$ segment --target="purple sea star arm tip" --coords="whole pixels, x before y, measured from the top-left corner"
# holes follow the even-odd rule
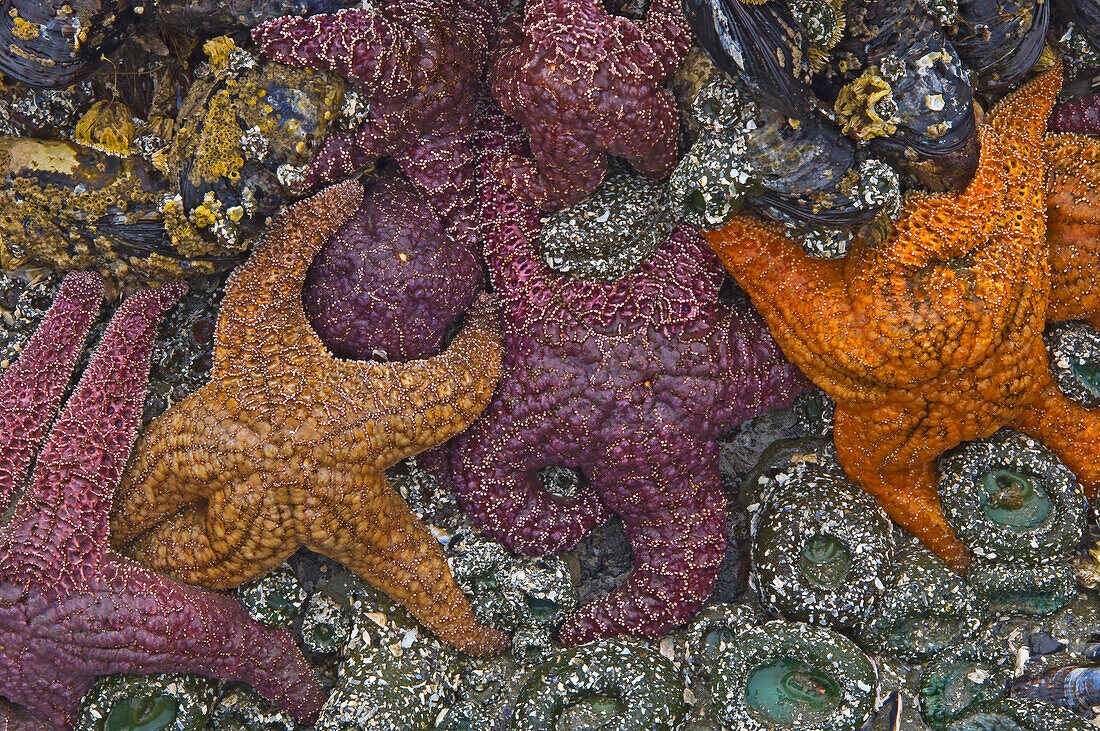
[[[288,633],[258,626],[233,599],[173,582],[112,553],[107,546],[107,521],[114,493],[137,431],[148,375],[150,351],[162,315],[187,289],[181,282],[130,296],[115,314],[94,357],[54,425],[38,457],[31,486],[18,503],[11,521],[0,530],[0,694],[22,708],[0,705],[0,728],[22,731],[41,727],[24,710],[52,724],[55,731],[71,729],[79,700],[101,674],[191,671],[248,683],[305,722],[314,719],[323,701],[321,691]],[[64,329],[55,336],[72,337]]]
[[[98,275],[91,272],[75,272],[67,275],[53,304],[16,362],[0,376],[0,513],[6,508],[25,477],[36,447],[46,435],[49,426],[60,405],[61,398],[102,297],[103,285]]]

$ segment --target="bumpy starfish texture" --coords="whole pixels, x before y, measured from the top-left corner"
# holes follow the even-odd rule
[[[100,675],[128,672],[153,673],[183,670],[250,684],[302,720],[314,718],[324,698],[288,632],[270,630],[252,621],[235,600],[170,581],[109,551],[107,536],[111,501],[139,425],[153,339],[162,314],[184,292],[184,285],[174,285],[130,296],[115,314],[93,359],[50,432],[38,456],[30,487],[17,504],[12,518],[0,531],[0,693],[4,699],[60,729],[71,728],[80,699]],[[3,380],[6,401],[14,391],[17,403],[41,402],[47,419],[52,415],[56,381],[63,386],[98,300],[101,286],[84,274],[66,280],[59,303],[44,319],[44,328],[24,352],[14,378]],[[23,412],[0,410],[0,433],[26,429]],[[9,728],[35,728],[23,715],[0,707]],[[1,477],[0,492],[10,494],[24,466],[17,465]],[[29,372],[50,383],[47,395],[26,376]]]
[[[1047,213],[1047,239],[1050,250],[1051,287],[1046,321],[1084,320],[1100,329],[1100,140],[1073,134],[1054,134],[1047,137],[1046,146],[1050,185]]]
[[[310,267],[303,292],[303,302],[311,324],[327,347],[340,357],[364,359],[380,352],[393,361],[428,357],[440,352],[447,329],[469,306],[485,282],[478,248],[447,235],[434,211],[399,171],[389,167],[369,190],[357,212],[325,244]]]
[[[1049,122],[1049,131],[1054,132],[1085,134],[1100,134],[1100,94],[1090,94],[1084,96],[1073,98],[1055,105],[1052,111]]]
[[[943,518],[936,492],[936,457],[961,442],[988,436],[1006,424],[1031,435],[1053,449],[1094,497],[1100,482],[1100,419],[1066,399],[1052,383],[1042,338],[1050,280],[1045,228],[1047,197],[1044,134],[1046,118],[1060,84],[1060,69],[1051,70],[1002,101],[991,113],[991,121],[981,129],[981,163],[970,185],[958,196],[925,196],[909,200],[891,238],[878,247],[859,241],[844,261],[813,261],[778,228],[744,215],[708,239],[765,318],[786,354],[836,400],[835,439],[839,459],[850,476],[878,499],[886,511],[956,569],[965,570],[970,556]]]
[[[219,588],[232,587],[269,571],[303,545],[336,559],[405,606],[443,640],[471,654],[501,650],[507,638],[475,621],[471,606],[453,580],[439,544],[385,481],[384,470],[406,457],[441,443],[465,428],[487,404],[500,373],[501,351],[497,309],[485,298],[475,303],[461,332],[443,354],[427,360],[393,363],[336,360],[309,326],[300,298],[307,267],[318,250],[361,202],[361,185],[348,181],[294,205],[274,222],[264,241],[227,282],[218,323],[211,381],[151,423],[138,445],[119,491],[118,505],[112,517],[113,540],[142,563],[190,583]]]
[[[378,7],[359,8],[301,18],[288,16],[263,23],[252,31],[252,37],[268,57],[283,63],[339,73],[355,85],[360,95],[362,121],[353,133],[332,133],[313,160],[303,180],[302,191],[330,182],[373,164],[381,155],[395,159],[443,220],[449,232],[457,238],[475,238],[476,202],[472,140],[474,102],[489,49],[489,39],[500,14],[500,0],[382,0]]]
[[[613,283],[581,280],[551,270],[538,256],[540,213],[536,207],[518,200],[488,175],[481,198],[491,282],[504,303],[505,365],[501,385],[483,417],[453,442],[453,488],[458,501],[485,533],[528,556],[566,551],[612,514],[621,515],[632,548],[634,568],[627,582],[608,596],[585,605],[569,617],[560,630],[561,641],[572,645],[623,633],[658,636],[687,619],[710,594],[726,544],[725,499],[719,486],[717,436],[757,412],[791,402],[806,383],[781,353],[760,319],[748,306],[728,307],[717,301],[724,272],[696,229],[679,226],[636,271]],[[579,468],[590,483],[569,499],[556,498],[540,486],[535,472],[554,465]],[[519,150],[522,133],[498,113],[485,117],[486,148]]]
[[[26,345],[19,359],[0,376],[0,514],[6,510],[15,494],[22,486],[37,448],[46,436],[50,425],[60,406],[63,393],[69,381],[75,361],[81,350],[103,294],[103,281],[92,272],[73,272],[66,276],[53,304]]]
[[[529,134],[531,157],[504,153],[492,167],[511,192],[550,210],[575,203],[596,188],[606,171],[608,154],[624,158],[640,172],[657,178],[669,174],[677,159],[678,114],[673,96],[661,87],[684,59],[691,37],[678,0],[652,0],[644,22],[608,14],[600,0],[528,0],[523,18],[518,12],[505,20],[490,67],[491,92],[506,113],[521,123]]]

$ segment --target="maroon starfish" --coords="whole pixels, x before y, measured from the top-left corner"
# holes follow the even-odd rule
[[[38,457],[30,487],[18,503],[11,521],[0,529],[0,726],[21,729],[35,726],[3,706],[6,700],[62,729],[71,728],[78,703],[99,675],[127,672],[151,673],[183,670],[248,683],[297,717],[309,721],[318,711],[324,698],[289,633],[265,628],[251,620],[237,601],[176,583],[120,557],[108,550],[108,518],[112,497],[137,432],[148,375],[150,353],[159,319],[186,289],[181,283],[130,296],[115,314],[94,357],[54,425]],[[52,416],[99,301],[101,285],[92,274],[69,275],[54,306],[18,361],[0,380],[0,436],[18,448],[4,451],[0,466],[0,495],[9,496],[21,485],[37,442]]]
[[[677,70],[692,39],[679,0],[651,0],[644,22],[609,14],[600,0],[528,0],[524,12],[510,15],[501,30],[490,75],[492,93],[507,114],[522,124],[530,136],[531,158],[507,153],[492,166],[509,191],[546,209],[556,209],[575,203],[596,188],[606,171],[608,154],[624,158],[641,173],[656,177],[666,176],[677,161],[678,114],[674,97],[660,85]]]
[[[485,533],[512,549],[532,556],[568,550],[612,513],[621,515],[635,565],[629,579],[611,594],[582,607],[564,622],[559,638],[568,645],[625,633],[658,636],[687,619],[712,591],[726,544],[725,499],[719,484],[717,437],[760,411],[788,404],[807,384],[796,368],[783,357],[760,317],[747,304],[729,308],[718,301],[725,274],[696,229],[682,225],[634,272],[613,283],[579,280],[552,270],[538,258],[539,210],[514,198],[488,174],[481,198],[485,227],[485,249],[494,290],[502,300],[505,358],[502,379],[487,411],[454,442],[453,489],[461,505]],[[553,496],[538,484],[536,471],[554,465],[579,468],[591,483],[568,500]],[[485,119],[487,148],[519,152],[520,130],[498,113]]]
[[[500,0],[383,0],[378,9],[371,7],[345,10],[303,18],[289,16],[262,23],[251,32],[254,40],[270,58],[283,63],[339,73],[353,83],[363,96],[365,118],[354,133],[332,133],[312,161],[299,193],[336,180],[372,164],[382,155],[394,158],[443,220],[450,234],[460,240],[476,236],[476,194],[474,186],[473,107],[488,51],[490,34],[500,15]]]

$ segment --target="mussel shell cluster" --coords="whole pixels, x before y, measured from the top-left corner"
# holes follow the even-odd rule
[[[4,0],[0,5],[0,73],[32,86],[56,88],[67,86],[87,76],[99,67],[102,55],[111,52],[130,34],[136,14],[130,0]]]
[[[191,277],[226,270],[240,262],[270,216],[289,198],[289,177],[305,168],[338,113],[346,84],[335,76],[258,60],[226,39],[205,44],[210,63],[200,65],[174,113],[178,122],[157,112],[139,130],[129,107],[117,99],[96,101],[76,122],[72,142],[22,136],[0,137],[0,266],[7,268],[44,264],[60,270],[95,269],[120,281],[143,282]],[[171,90],[168,77],[160,88]]]

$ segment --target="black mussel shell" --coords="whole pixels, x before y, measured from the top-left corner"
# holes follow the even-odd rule
[[[287,15],[302,16],[332,12],[357,4],[351,0],[230,0],[157,0],[156,7],[163,24],[167,27],[186,30],[204,35],[213,35],[252,28],[268,20]]]
[[[895,132],[871,139],[872,151],[889,155],[906,169],[923,158],[948,157],[967,150],[976,134],[971,83],[963,63],[942,29],[917,0],[854,0],[845,6],[850,36],[842,42],[844,49],[863,61],[863,70],[877,65],[883,78],[889,82],[895,110]],[[972,172],[977,163],[976,156],[970,153],[962,164]]]
[[[230,267],[238,260],[218,253],[186,255],[179,251],[165,229],[161,202],[170,185],[158,171],[136,156],[117,156],[67,142],[0,136],[0,267],[15,268],[32,265],[45,265],[58,270],[93,269],[120,279],[143,281],[181,278]]]
[[[754,5],[740,0],[683,0],[684,11],[700,45],[723,71],[742,80],[753,96],[761,105],[774,108],[789,117],[802,119],[810,115],[816,103],[806,79],[809,61],[807,44],[799,27],[785,2],[777,0]]]
[[[92,73],[100,64],[102,55],[110,52],[129,35],[135,16],[130,0],[51,0],[44,2],[33,0],[1,0],[0,5],[0,72],[27,85],[55,88],[67,86]]]
[[[244,251],[250,238],[263,229],[264,223],[287,199],[286,170],[303,170],[338,114],[343,97],[344,83],[337,77],[271,62],[260,62],[243,50],[234,48],[224,62],[212,63],[211,70],[193,84],[178,114],[182,121],[166,154],[166,164],[177,182],[183,214],[202,231],[204,240],[216,239],[219,247]],[[182,235],[173,224],[168,231]]]
[[[748,156],[761,174],[762,193],[747,199],[747,203],[760,214],[780,222],[806,226],[849,227],[867,223],[881,212],[881,205],[869,205],[859,195],[860,182],[857,168],[860,162],[855,143],[818,114],[812,114],[795,127],[777,111],[762,108],[758,118],[762,122],[754,133],[748,136]]]
[[[952,43],[963,60],[975,71],[978,85],[983,90],[1002,89],[1015,83],[1030,71],[1043,51],[1050,22],[1050,0],[959,0],[958,19],[951,36]]]

